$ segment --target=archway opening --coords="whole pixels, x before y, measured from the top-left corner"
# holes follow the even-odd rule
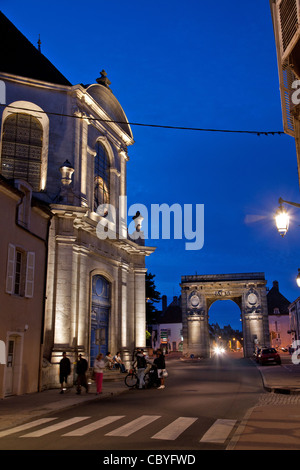
[[[241,312],[240,308],[237,303],[232,300],[217,300],[211,304],[208,313],[209,336],[210,342],[210,347],[211,351],[221,348],[229,351],[238,352],[243,351],[243,330]]]

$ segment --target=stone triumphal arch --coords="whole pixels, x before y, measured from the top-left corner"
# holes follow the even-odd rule
[[[248,357],[252,355],[257,344],[269,346],[269,336],[266,281],[264,273],[242,273],[243,274],[198,275],[182,276],[181,285],[183,336],[183,353],[199,355],[204,357],[208,357],[210,353],[209,334],[209,308],[216,300],[232,300],[239,306],[241,313],[243,336],[244,356]]]

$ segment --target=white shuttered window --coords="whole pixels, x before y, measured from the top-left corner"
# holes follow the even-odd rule
[[[35,252],[26,252],[17,248],[15,245],[9,244],[8,249],[7,265],[6,288],[6,293],[32,298],[34,293],[34,284],[35,262]]]

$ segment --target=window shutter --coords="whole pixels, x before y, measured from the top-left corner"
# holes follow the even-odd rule
[[[16,254],[15,246],[11,244],[9,244],[8,249],[7,269],[6,284],[6,292],[10,294],[13,294],[14,290],[15,274],[15,252]]]
[[[293,91],[292,87],[292,83],[296,80],[296,78],[291,69],[287,64],[282,65],[282,69],[279,73],[281,85],[281,99],[282,103],[283,117],[284,130],[288,135],[294,136],[294,124],[293,117],[291,111],[293,104],[291,99]]]
[[[0,364],[2,364],[6,365],[6,350],[4,341],[0,341]]]
[[[293,43],[298,32],[298,16],[299,0],[282,0],[278,5],[280,34],[281,36],[281,41],[282,55],[285,56],[286,51],[289,55],[290,52],[289,47],[293,47]]]
[[[34,280],[35,260],[35,253],[33,252],[28,252],[27,255],[26,273],[25,290],[25,297],[30,298],[34,297],[33,296],[34,288]]]

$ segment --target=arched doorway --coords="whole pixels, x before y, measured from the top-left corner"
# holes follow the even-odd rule
[[[109,319],[110,315],[111,299],[111,287],[110,282],[101,275],[94,275],[92,278],[92,290],[91,313],[90,361],[92,366],[96,357],[99,352],[106,355],[108,348]]]
[[[215,300],[210,306],[208,312],[208,318],[211,352],[218,346],[221,346],[227,350],[238,351],[242,351],[243,347],[243,330],[241,308],[237,299],[235,300]]]
[[[235,330],[242,330],[242,325],[241,310],[240,306],[238,302],[230,299],[221,300],[217,299],[212,302],[209,306],[208,314],[208,318],[209,324],[213,323],[217,323],[221,326],[229,325]]]

